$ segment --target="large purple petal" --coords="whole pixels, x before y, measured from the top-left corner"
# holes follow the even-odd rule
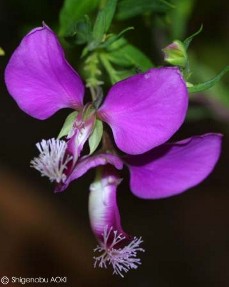
[[[68,107],[77,109],[81,106],[83,101],[84,87],[82,82],[79,76],[66,61],[63,50],[57,38],[51,29],[44,25],[31,31],[28,35],[25,36],[19,46],[13,54],[6,68],[5,75],[5,81],[10,94],[16,101],[20,108],[31,116],[40,119],[46,119],[60,109]]]
[[[141,198],[150,199],[163,198],[178,194],[196,185],[206,178],[213,169],[219,157],[221,149],[221,135],[217,134],[207,134],[202,136],[198,136],[186,139],[173,144],[165,144],[143,155],[133,156],[129,157],[127,160],[130,172],[130,184],[132,192],[137,196]]]
[[[185,83],[178,69],[176,68],[159,68],[157,69],[152,69],[145,73],[136,75],[120,82],[113,86],[109,92],[102,106],[99,110],[99,117],[111,126],[117,146],[123,151],[130,154],[138,154],[143,153],[167,141],[178,129],[183,122],[186,113],[188,102],[188,96]]]
[[[64,183],[65,184],[58,184],[55,190],[57,192],[65,190],[70,183],[83,175],[90,169],[99,166],[101,166],[109,164],[113,165],[116,169],[120,169],[119,170],[123,168],[123,163],[121,159],[115,155],[106,153],[102,153],[104,154],[99,154],[92,156],[86,156],[81,158],[78,162],[74,168],[74,169],[67,179]]]

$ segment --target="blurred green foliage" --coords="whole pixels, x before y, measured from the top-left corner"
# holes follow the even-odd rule
[[[129,18],[141,15],[152,13],[164,13],[168,11],[172,8],[174,8],[174,4],[173,6],[170,2],[163,0],[141,0],[143,1],[135,0],[120,0],[119,2],[117,14],[117,19],[121,20],[125,20]]]
[[[60,36],[62,36],[68,34],[75,22],[77,21],[85,15],[89,13],[95,9],[98,5],[99,4],[99,0],[65,0],[62,8],[60,12]]]

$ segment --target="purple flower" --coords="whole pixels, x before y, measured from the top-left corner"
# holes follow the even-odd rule
[[[143,153],[167,141],[178,129],[184,121],[188,103],[188,98],[186,86],[178,69],[176,68],[161,68],[149,70],[147,73],[137,75],[116,84],[109,91],[102,106],[96,112],[97,117],[106,122],[112,129],[115,141],[118,147],[123,151],[129,154],[138,154]],[[63,50],[54,33],[46,26],[34,29],[27,35],[24,38],[13,54],[6,68],[5,75],[6,84],[10,94],[15,100],[21,109],[29,115],[38,119],[46,119],[62,108],[71,108],[79,111],[83,109],[84,86],[78,74],[76,73],[65,59]]]
[[[109,91],[102,105],[97,110],[91,102],[83,106],[84,86],[78,74],[73,70],[64,57],[64,53],[55,35],[48,27],[44,26],[32,30],[23,40],[10,59],[5,74],[5,79],[8,90],[23,111],[32,116],[39,119],[46,119],[62,108],[72,108],[78,112],[73,125],[65,140],[54,139],[44,140],[37,144],[40,155],[32,161],[31,165],[52,181],[56,182],[56,191],[62,191],[74,180],[86,173],[91,168],[100,166],[95,181],[90,187],[89,212],[92,229],[99,243],[95,251],[102,253],[95,260],[95,266],[106,267],[111,264],[115,273],[121,275],[131,269],[136,269],[141,261],[136,257],[137,251],[144,251],[139,246],[142,240],[128,235],[122,230],[116,199],[116,190],[121,180],[116,171],[122,169],[124,163],[130,170],[130,188],[135,195],[141,198],[148,199],[163,198],[178,194],[199,183],[211,172],[219,157],[221,146],[221,134],[208,134],[187,139],[173,144],[165,143],[179,128],[184,120],[188,103],[188,96],[186,86],[179,69],[169,67],[152,69],[145,73],[136,75],[115,84]],[[116,145],[122,151],[129,155],[119,156],[115,150],[105,145],[101,150],[91,155],[82,155],[84,145],[94,130],[96,119],[104,121],[111,127]]]

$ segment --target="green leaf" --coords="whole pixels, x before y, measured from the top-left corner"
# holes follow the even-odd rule
[[[64,36],[68,35],[70,31],[71,31],[74,24],[81,18],[85,15],[88,14],[98,7],[100,1],[98,0],[65,0],[62,8],[60,12],[60,19],[59,17],[60,23],[60,30],[59,32],[60,36]]]
[[[102,121],[101,121],[97,119],[95,123],[95,126],[93,131],[90,137],[89,136],[89,141],[90,155],[96,150],[102,138],[103,132],[103,125]]]
[[[187,50],[194,37],[195,37],[199,34],[200,34],[203,28],[203,25],[201,25],[198,31],[193,34],[184,40],[183,43],[186,49]]]
[[[101,42],[105,33],[105,27],[106,19],[105,15],[103,11],[99,11],[99,12],[96,19],[94,26],[93,33],[93,38],[95,41],[97,45]]]
[[[66,117],[68,118],[66,118],[62,128],[58,136],[58,138],[60,138],[66,136],[70,131],[72,127],[78,113],[79,112],[75,111],[73,112]]]
[[[71,38],[75,44],[79,45],[88,43],[92,38],[92,26],[89,18],[86,14],[85,16],[75,23],[74,27],[73,28],[72,35],[66,39],[68,40],[68,38],[69,38],[71,42]]]
[[[118,4],[118,8],[117,17],[119,20],[123,20],[140,15],[146,13],[153,12],[157,13],[160,12],[165,12],[173,7],[173,5],[167,1],[163,0],[120,0]]]
[[[118,49],[110,52],[109,55],[109,60],[113,63],[122,67],[134,67],[139,69],[144,72],[145,71],[154,66],[150,59],[142,52],[136,47],[134,45],[128,44],[126,41],[126,44],[125,44]]]
[[[103,38],[105,33],[107,32],[110,27],[115,11],[117,3],[117,0],[108,0],[106,4],[102,10],[100,10],[97,16],[94,26],[93,33],[93,37],[96,42],[99,43],[101,42]]]
[[[117,4],[117,0],[108,0],[106,6],[104,8],[105,20],[106,18],[105,25],[105,31],[106,33],[109,29],[113,19],[116,9]]]
[[[192,14],[192,13],[194,6],[194,2],[196,1],[190,0],[173,0],[174,8],[169,11],[167,15],[168,22],[171,33],[171,40],[178,39],[182,39],[185,35],[187,28],[187,24]]]
[[[218,83],[225,73],[229,71],[229,66],[226,66],[219,74],[210,80],[207,81],[202,83],[196,84],[192,86],[188,87],[188,91],[191,93],[195,93],[204,91],[211,88],[212,87],[217,83]]]
[[[123,35],[124,34],[129,31],[132,30],[134,30],[134,27],[127,27],[118,34],[110,34],[106,41],[98,47],[102,48],[109,49],[109,45],[110,47],[113,43],[118,41]]]
[[[143,72],[153,67],[152,61],[137,48],[127,42],[124,38],[120,38],[119,40],[115,42],[107,48],[107,51],[99,54],[100,60],[105,69],[109,76],[111,83],[113,84],[128,77],[137,73],[138,71]]]

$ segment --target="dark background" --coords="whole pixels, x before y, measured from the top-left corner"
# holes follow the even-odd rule
[[[209,132],[220,132],[224,134],[222,155],[213,173],[203,183],[181,195],[163,200],[146,201],[133,197],[128,188],[128,179],[124,180],[119,189],[118,200],[124,230],[133,235],[143,236],[145,253],[141,254],[142,264],[137,271],[130,271],[123,279],[111,275],[111,270],[94,269],[92,257],[96,242],[90,229],[87,210],[88,194],[88,187],[94,175],[93,171],[83,178],[71,184],[67,191],[55,195],[50,183],[29,167],[29,162],[36,154],[35,143],[43,138],[48,138],[57,135],[62,124],[69,111],[61,111],[46,121],[38,121],[21,112],[7,92],[4,83],[3,74],[6,63],[22,37],[32,28],[40,25],[43,20],[55,30],[58,26],[58,14],[63,1],[57,0],[48,1],[0,0],[0,46],[5,49],[6,55],[0,58],[1,87],[0,92],[0,252],[0,276],[35,277],[68,276],[68,284],[58,286],[117,286],[194,287],[229,287],[229,272],[228,268],[229,246],[228,220],[229,216],[228,169],[228,123],[225,117],[215,115],[195,121],[186,122],[174,139],[180,139]],[[228,1],[198,1],[188,24],[187,35],[197,30],[202,22],[204,26],[204,31],[193,44],[192,48],[196,56],[206,64],[218,70],[228,63],[229,34]],[[145,36],[141,18],[137,18],[132,20],[139,32],[135,44],[142,43],[141,38]],[[228,86],[228,76],[222,80]],[[150,54],[149,46],[143,48]]]

